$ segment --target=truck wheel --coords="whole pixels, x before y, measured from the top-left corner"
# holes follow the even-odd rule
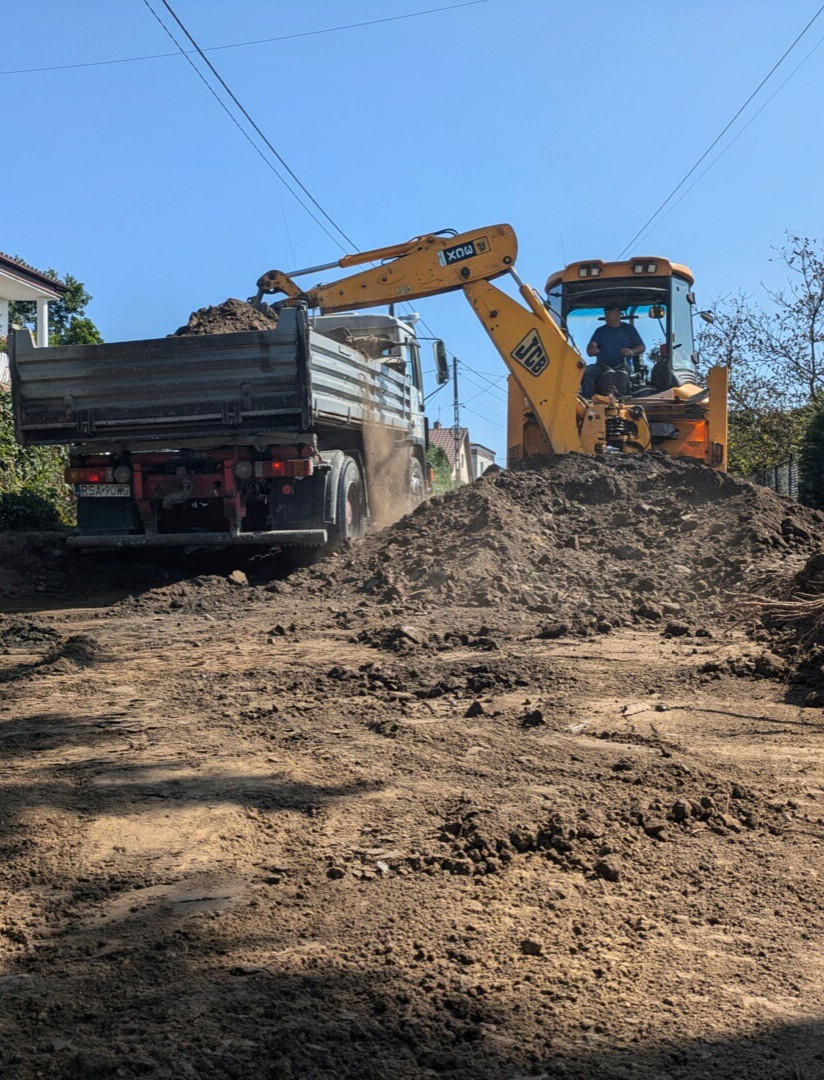
[[[418,458],[413,456],[410,460],[409,479],[409,493],[408,497],[409,511],[414,510],[424,499],[426,492],[426,486],[423,468]]]
[[[336,523],[332,530],[332,542],[334,546],[345,541],[357,539],[363,535],[366,525],[365,501],[363,481],[359,466],[353,458],[347,458],[339,474],[338,481]]]

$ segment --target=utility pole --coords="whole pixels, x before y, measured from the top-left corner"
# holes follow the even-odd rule
[[[460,448],[460,410],[458,380],[458,360],[457,356],[453,355],[453,397],[454,411],[453,434],[455,446],[455,455],[454,474],[455,486],[458,486],[459,478]]]

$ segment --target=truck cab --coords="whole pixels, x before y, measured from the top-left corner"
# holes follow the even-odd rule
[[[401,317],[386,314],[345,312],[332,315],[310,315],[309,324],[318,333],[358,350],[382,367],[401,375],[408,384],[411,406],[410,411],[415,439],[420,442],[425,440],[424,391],[419,342],[414,327],[420,317],[415,313]]]

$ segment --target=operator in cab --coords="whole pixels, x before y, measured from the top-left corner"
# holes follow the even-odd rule
[[[627,368],[629,360],[640,355],[645,351],[645,345],[634,325],[621,321],[621,305],[617,303],[609,303],[604,308],[605,325],[599,327],[594,333],[586,349],[587,355],[596,358],[596,363],[587,365],[582,378],[581,395],[589,400],[595,392],[598,373],[605,368],[616,369]]]

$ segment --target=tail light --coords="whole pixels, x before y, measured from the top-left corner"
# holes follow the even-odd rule
[[[260,461],[255,462],[255,475],[260,478],[293,477],[298,478],[312,476],[314,469],[314,461],[306,458],[296,458],[284,460]]]
[[[113,478],[113,469],[100,467],[66,467],[64,470],[64,478],[68,484],[89,483],[97,483],[112,482]]]

